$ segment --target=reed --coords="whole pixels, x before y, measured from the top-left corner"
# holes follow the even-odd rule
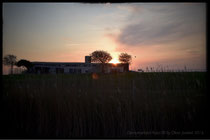
[[[80,75],[13,75],[3,76],[3,89],[1,103],[2,111],[1,116],[2,138],[85,138],[83,137],[112,138],[139,137],[143,138],[164,137],[168,138],[176,136],[163,134],[158,135],[142,133],[141,132],[178,131],[176,132],[189,131],[198,131],[203,133],[199,135],[195,134],[189,136],[198,136],[205,137],[206,129],[206,89],[207,85],[205,78],[207,74],[204,72],[152,72],[148,73],[128,73],[118,74],[98,75],[98,79],[93,79],[92,75],[88,74]],[[139,132],[137,136],[136,132]],[[181,137],[182,135],[176,135]]]

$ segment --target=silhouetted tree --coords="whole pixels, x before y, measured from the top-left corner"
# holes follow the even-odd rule
[[[112,56],[107,52],[102,50],[98,50],[96,51],[95,51],[90,54],[91,58],[91,62],[97,62],[102,63],[102,71],[104,74],[104,64],[107,63],[112,60]]]
[[[33,65],[30,61],[23,59],[20,60],[15,64],[19,67],[23,66],[28,69],[26,70],[29,71],[29,70]]]
[[[132,60],[132,59],[131,55],[130,55],[126,53],[121,53],[119,56],[119,61],[122,63],[126,63],[130,64]]]
[[[90,54],[91,58],[91,62],[92,62],[107,63],[112,60],[112,56],[107,52],[102,50],[99,50],[95,51]]]
[[[11,67],[11,74],[13,74],[13,67],[16,63],[16,56],[14,55],[9,54],[5,56],[4,56],[3,60],[3,64]]]

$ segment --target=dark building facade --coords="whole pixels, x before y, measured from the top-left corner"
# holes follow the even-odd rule
[[[106,73],[126,72],[130,71],[129,70],[129,64],[125,64],[121,63],[117,64],[107,63],[108,64],[95,63],[91,63],[91,59],[90,56],[86,56],[85,59],[85,63],[76,63],[58,62],[32,62],[33,66],[30,71],[33,73],[41,74],[42,73],[50,73],[54,74],[61,73],[73,73],[77,74],[82,73],[100,73],[104,71]]]

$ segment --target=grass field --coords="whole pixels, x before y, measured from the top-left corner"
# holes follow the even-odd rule
[[[3,92],[1,102],[1,126],[3,129],[1,137],[10,138],[84,138],[88,137],[107,138],[131,138],[135,137],[139,138],[154,138],[159,137],[163,138],[180,137],[207,137],[207,100],[206,92],[207,84],[206,79],[207,73],[203,72],[163,72],[161,73],[130,73],[102,75],[13,75],[3,76]]]

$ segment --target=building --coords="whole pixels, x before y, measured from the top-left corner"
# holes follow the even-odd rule
[[[105,73],[109,73],[124,72],[128,72],[129,70],[129,64],[125,64],[121,63],[117,64],[108,63],[103,65],[104,64],[98,63],[91,63],[91,59],[90,56],[85,56],[85,63],[76,63],[58,62],[32,62],[33,66],[30,71],[30,72],[39,74],[44,73],[50,73],[54,74],[61,73],[78,73],[76,74],[83,73],[99,73],[103,72],[103,68]]]

